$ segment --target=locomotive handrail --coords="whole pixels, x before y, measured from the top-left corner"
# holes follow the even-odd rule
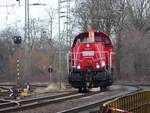
[[[85,51],[81,52],[71,52],[68,54],[81,54]],[[94,53],[101,53],[105,54],[106,53],[110,53],[108,51],[100,52],[94,51]],[[92,51],[92,50],[91,49],[91,51]]]
[[[82,54],[84,52],[71,52],[68,54],[75,55]],[[100,52],[94,51],[94,53],[95,53],[108,54],[110,53],[108,51]],[[102,60],[106,58],[104,57],[102,57]],[[99,59],[101,58],[96,58]],[[112,51],[111,53],[113,53]],[[72,58],[72,60],[73,60],[73,59]]]
[[[112,72],[111,68],[113,68],[112,65],[113,64],[112,55],[115,55],[115,52],[110,52],[110,72]]]
[[[81,62],[82,60],[77,58],[76,55],[79,55],[83,53],[84,52],[70,52],[69,55],[71,55],[72,59],[72,61],[77,61]],[[107,51],[100,52],[94,51],[95,54],[103,54],[102,56],[104,57],[100,57],[99,59],[99,57],[93,60],[96,61],[106,60],[104,56],[103,55],[105,54],[109,55],[109,52]],[[111,61],[112,58],[111,55],[109,56]],[[110,62],[110,66],[112,66],[112,62]],[[76,62],[73,66],[77,66]],[[91,56],[86,56],[89,57]],[[73,56],[75,57],[72,57]],[[111,69],[111,68],[110,67],[110,69]]]
[[[92,59],[95,61],[104,60],[106,58],[95,58],[97,59]],[[77,59],[71,59],[74,61],[81,61],[83,60]]]

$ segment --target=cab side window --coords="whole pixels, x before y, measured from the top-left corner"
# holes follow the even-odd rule
[[[101,37],[95,37],[95,42],[101,42],[102,41]]]
[[[104,43],[105,43],[105,46],[110,46],[111,44],[110,40],[106,39]]]

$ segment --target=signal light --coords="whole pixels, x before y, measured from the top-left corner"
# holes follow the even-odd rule
[[[22,41],[21,36],[14,36],[13,39],[14,43],[17,44],[21,44]]]

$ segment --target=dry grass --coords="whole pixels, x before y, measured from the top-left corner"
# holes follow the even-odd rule
[[[60,85],[56,83],[51,83],[47,86],[49,87],[43,88],[39,88],[35,89],[35,91],[33,92],[37,93],[41,93],[54,92],[59,92],[67,90],[66,89],[65,85],[63,83],[61,84],[61,88],[60,90]]]

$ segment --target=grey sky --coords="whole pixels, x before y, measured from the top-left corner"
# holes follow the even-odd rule
[[[26,0],[19,0],[21,1],[20,3],[20,7],[17,1],[15,0],[0,0],[0,24],[1,28],[0,29],[2,29],[7,26],[9,25],[13,26],[13,23],[14,25],[17,20],[19,22],[20,20],[20,23],[24,23],[24,16],[25,14],[24,15],[25,10],[24,12],[25,7],[24,6],[24,1]],[[30,4],[36,3],[40,3],[47,4],[47,6],[30,6],[30,18],[40,18],[42,19],[47,17],[46,9],[52,8],[56,9],[57,7],[57,0],[29,0],[30,2]],[[8,7],[5,6],[8,5]]]
[[[18,28],[23,28],[25,21],[25,8],[24,3],[25,5],[25,0],[20,0],[20,7],[19,4],[16,0],[0,0],[0,31],[9,26],[17,27],[20,32],[23,32]],[[47,11],[49,9],[54,9],[56,11],[55,15],[55,19],[53,21],[53,38],[58,32],[58,17],[57,12],[58,4],[58,0],[29,0],[30,4],[36,3],[48,4],[45,6],[32,6],[30,5],[30,18],[41,19],[39,20],[45,19],[49,19]],[[61,31],[65,29],[66,28],[66,24],[63,23],[66,22],[66,18],[61,18]],[[74,0],[71,0],[71,7],[74,7]],[[62,7],[61,12],[65,10]],[[60,4],[63,5],[65,5],[65,3]],[[8,7],[5,6],[8,5]],[[61,17],[63,15],[62,13]],[[47,21],[48,23],[48,20]]]

